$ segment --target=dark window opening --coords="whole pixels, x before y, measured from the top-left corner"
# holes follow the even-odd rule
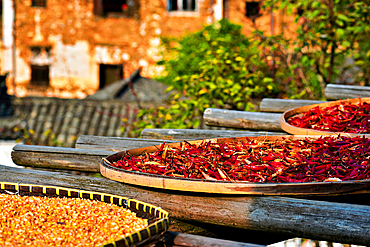
[[[121,64],[115,64],[117,65],[111,64],[100,64],[99,67],[99,89],[100,89],[112,84],[117,81],[123,79],[123,65]]]
[[[138,18],[139,14],[139,0],[94,0],[94,14],[97,15],[107,17],[121,17],[134,18]]]
[[[183,2],[182,6],[184,11],[194,11],[195,9],[195,0],[183,0]]]
[[[168,10],[171,11],[195,11],[196,9],[196,0],[168,0]]]
[[[32,65],[31,63],[31,83],[32,85],[41,86],[49,86],[50,81],[49,72],[49,65]]]
[[[246,6],[245,13],[246,17],[253,19],[257,18],[261,16],[260,11],[260,6],[261,6],[260,2],[246,2]]]
[[[169,0],[168,3],[168,9],[171,11],[177,11],[178,9],[177,0]]]
[[[34,7],[46,7],[46,0],[32,0],[31,2],[31,6]]]
[[[50,79],[49,77],[50,63],[51,46],[31,46],[30,49],[31,53],[30,64],[31,62],[30,68],[31,66],[31,85],[40,86],[49,86]]]
[[[109,13],[120,13],[128,7],[127,5],[127,1],[125,0],[104,0],[102,1],[103,5],[103,14],[106,15]]]

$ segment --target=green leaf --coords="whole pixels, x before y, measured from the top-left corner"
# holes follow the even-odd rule
[[[273,79],[268,77],[264,77],[266,78],[262,78],[264,79],[262,80],[264,83],[268,83],[273,82]]]
[[[346,22],[349,22],[350,21],[348,17],[343,14],[339,14],[338,13],[337,18]]]
[[[336,31],[336,33],[340,36],[344,36],[345,32],[345,30],[340,28],[339,27]]]
[[[350,47],[351,43],[348,41],[344,41],[342,44],[343,47]]]
[[[320,1],[314,1],[312,5],[312,7],[313,9],[319,7],[321,3]]]
[[[302,64],[307,64],[309,60],[310,59],[306,56],[302,56],[302,60],[301,58]]]

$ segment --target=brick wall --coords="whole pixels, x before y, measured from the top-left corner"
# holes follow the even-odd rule
[[[31,6],[31,0],[24,1],[16,1],[16,88],[17,96],[38,96],[82,98],[97,91],[100,85],[99,64],[123,64],[124,77],[128,76],[141,66],[143,76],[152,77],[158,72],[155,63],[160,57],[158,52],[159,36],[180,36],[188,32],[200,30],[202,26],[216,20],[213,7],[223,5],[217,0],[197,0],[197,11],[191,12],[167,12],[167,0],[136,0],[140,5],[139,12],[134,18],[110,17],[104,17],[94,14],[94,5],[100,0],[46,0],[46,7],[37,7]],[[275,34],[283,31],[287,34],[292,25],[292,20],[286,17],[283,12],[274,13],[273,18],[274,28],[271,28],[271,13],[266,12],[255,22],[258,28],[265,30],[269,33],[273,29]],[[243,32],[248,35],[253,29],[252,21],[245,17],[245,4],[250,0],[242,1],[230,0],[221,2],[227,4],[227,16],[232,21],[243,25]],[[30,87],[31,71],[30,64],[49,65],[50,87]],[[8,82],[11,94],[12,92],[11,76]],[[35,56],[34,48],[41,49]]]

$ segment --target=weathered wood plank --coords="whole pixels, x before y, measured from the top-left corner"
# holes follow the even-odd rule
[[[14,152],[15,151],[38,152],[45,153],[68,154],[85,155],[89,156],[100,155],[98,156],[109,155],[116,152],[114,151],[108,151],[101,149],[101,150],[81,149],[75,148],[57,147],[49,146],[29,145],[18,144],[13,147]]]
[[[282,114],[278,113],[252,112],[229,110],[213,108],[207,108],[204,113],[203,116],[206,125],[213,126],[231,127],[234,128],[255,130],[264,131],[274,131],[283,132],[283,131],[280,125],[280,118]]]
[[[187,140],[195,140],[217,138],[234,137],[255,136],[278,135],[283,135],[287,133],[283,132],[279,132],[257,131],[233,130],[219,130],[197,129],[144,129],[141,133],[141,137],[150,139],[153,138],[176,140],[180,141]]]
[[[78,138],[76,142],[75,147],[80,149],[99,150],[115,151],[116,152],[124,150],[149,146],[158,145],[162,144],[164,142],[168,143],[173,141],[169,140],[165,140],[157,139],[158,140],[138,138],[118,137],[94,136],[92,135],[83,135]]]
[[[54,169],[70,170],[90,172],[100,172],[99,166],[101,159],[115,153],[114,151],[93,150],[69,148],[29,145],[23,145],[19,144],[14,146],[11,155],[13,162],[18,165],[28,167],[32,167]]]
[[[159,206],[170,212],[172,217],[181,220],[186,220],[253,230],[295,235],[299,237],[350,244],[367,245],[370,241],[370,206],[356,205],[280,197],[231,197],[194,194],[170,193],[160,190],[150,190],[121,183],[102,178],[79,176],[64,173],[40,171],[0,166],[0,180],[4,181],[21,183],[44,184],[75,188],[116,194],[133,198]]]
[[[360,86],[348,85],[332,84],[328,84],[325,88],[325,96],[327,100],[338,100],[342,99],[355,98],[370,97],[370,87],[368,86]]]
[[[263,98],[261,102],[259,108],[261,112],[271,112],[282,113],[290,109],[296,108],[309,105],[323,103],[327,101],[308,100],[290,99],[267,98]]]

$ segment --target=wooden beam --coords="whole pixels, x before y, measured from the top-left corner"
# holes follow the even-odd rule
[[[217,138],[234,137],[255,136],[278,135],[283,135],[287,133],[279,132],[257,131],[233,130],[220,130],[198,129],[144,129],[141,133],[141,137],[149,139],[154,138],[175,140],[179,141],[188,140],[193,140],[208,139]]]
[[[234,128],[243,129],[257,130],[262,131],[272,131],[283,132],[283,131],[280,125],[280,118],[282,114],[278,113],[252,112],[229,110],[213,108],[207,108],[204,113],[203,116],[206,125],[213,126],[218,126]]]
[[[95,136],[89,135],[83,135],[78,138],[76,142],[75,147],[80,149],[99,150],[115,151],[115,152],[137,148],[162,144],[164,142],[169,143],[175,141],[156,139],[157,140],[149,139],[138,138],[118,137]]]
[[[325,88],[325,95],[326,99],[331,100],[336,100],[352,98],[357,98],[370,97],[370,87],[368,86],[360,86],[348,85],[332,84],[328,84]]]
[[[100,172],[99,166],[101,159],[115,153],[114,151],[95,150],[79,149],[71,148],[55,147],[31,145],[23,145],[19,144],[14,146],[11,155],[13,162],[18,165],[28,167],[32,167],[53,169],[70,170],[90,172]]]
[[[261,112],[269,112],[282,113],[286,111],[291,109],[309,105],[323,103],[327,101],[307,100],[289,99],[267,98],[263,98],[261,102],[259,108]]]
[[[274,197],[270,196],[260,197],[245,196],[241,197],[207,195],[195,193],[184,193],[171,191],[153,190],[129,185],[102,178],[79,176],[57,172],[37,171],[33,169],[24,169],[0,166],[0,181],[50,185],[69,187],[115,194],[130,197],[159,206],[170,212],[171,216],[176,219],[200,222],[237,228],[293,235],[298,237],[349,244],[366,245],[370,242],[370,206],[357,205],[281,197]]]

